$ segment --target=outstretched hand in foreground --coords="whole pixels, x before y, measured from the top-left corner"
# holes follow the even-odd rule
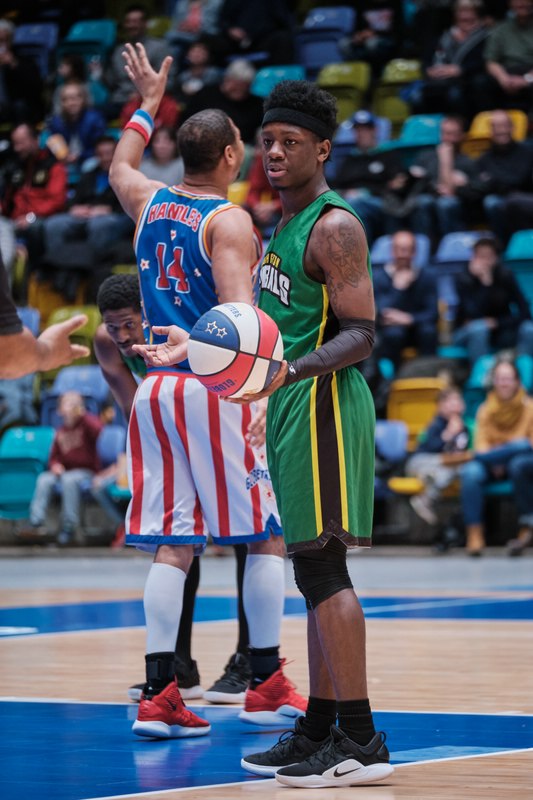
[[[152,329],[155,334],[161,336],[167,336],[167,341],[159,344],[141,345],[134,345],[133,350],[144,359],[145,363],[149,366],[160,367],[172,366],[183,361],[187,358],[187,346],[189,338],[189,334],[183,329],[175,325],[169,326],[153,326]]]

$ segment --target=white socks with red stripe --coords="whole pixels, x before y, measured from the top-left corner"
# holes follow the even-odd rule
[[[279,644],[285,593],[285,582],[284,559],[279,556],[268,554],[247,554],[243,585],[243,602],[249,630],[250,647],[257,649],[275,647]]]
[[[144,591],[144,608],[146,623],[146,653],[174,652],[183,604],[183,596],[186,574],[179,568],[163,563],[153,563],[147,578]]]

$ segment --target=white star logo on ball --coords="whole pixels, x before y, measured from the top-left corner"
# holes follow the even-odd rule
[[[219,328],[217,333],[216,335],[221,338],[222,338],[227,335],[227,332],[225,328]]]
[[[214,333],[217,329],[217,325],[215,321],[207,323],[206,331],[210,333]]]
[[[141,270],[145,270],[150,268],[150,261],[147,259],[141,259],[140,264],[140,268]]]

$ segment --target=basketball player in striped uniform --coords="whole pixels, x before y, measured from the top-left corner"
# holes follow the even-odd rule
[[[186,359],[164,370],[151,369],[135,395],[128,432],[129,474],[132,497],[126,516],[126,543],[156,553],[143,593],[147,630],[146,659],[146,687],[133,730],[140,735],[161,738],[205,735],[211,726],[184,706],[175,678],[174,649],[181,613],[184,583],[194,555],[204,550],[208,530],[215,542],[224,544],[247,543],[249,548],[244,577],[244,605],[250,631],[252,683],[245,700],[245,719],[277,724],[300,715],[307,705],[284,675],[278,653],[284,594],[283,542],[264,452],[253,450],[245,432],[254,441],[261,421],[252,424],[251,409],[220,402],[191,373]],[[185,168],[184,182],[172,188],[147,179],[138,169],[165,86],[172,58],[167,58],[158,73],[151,68],[142,45],[125,45],[126,70],[143,101],[127,125],[114,154],[109,179],[125,211],[138,222],[135,241],[143,307],[145,335],[162,343],[169,325],[177,322],[187,333],[202,314],[218,302],[239,301],[252,302],[251,270],[258,257],[251,219],[247,213],[227,200],[228,186],[236,179],[244,158],[244,147],[238,130],[224,112],[209,109],[191,117],[179,128],[178,141]]]
[[[127,420],[129,420],[138,383],[146,374],[146,364],[143,358],[132,350],[133,344],[144,344],[139,283],[138,275],[116,274],[105,279],[99,288],[96,301],[103,320],[96,333],[94,340],[95,354],[116,401]],[[237,566],[238,610],[239,635],[236,651],[230,658],[221,677],[204,693],[201,686],[197,663],[191,656],[191,645],[194,605],[200,578],[200,559],[194,558],[184,586],[183,609],[175,649],[175,668],[181,695],[185,700],[203,697],[211,702],[226,703],[242,703],[250,676],[248,653],[248,628],[242,601],[242,588],[246,558],[246,544],[234,545]],[[129,687],[128,697],[135,702],[140,701],[145,682]],[[120,525],[121,532],[120,545],[124,540],[124,526]]]
[[[272,237],[260,269],[260,307],[276,320],[283,336],[286,359],[269,388],[253,398],[269,396],[267,424],[267,451],[288,553],[293,562],[296,582],[306,601],[310,691],[307,713],[297,721],[292,736],[283,736],[271,750],[246,756],[242,761],[243,768],[260,775],[273,775],[283,785],[308,788],[346,786],[383,780],[392,773],[384,734],[375,730],[367,692],[365,626],[363,613],[349,576],[346,558],[348,548],[371,545],[374,468],[374,406],[368,387],[355,364],[370,355],[374,339],[374,302],[367,242],[362,225],[350,206],[328,187],[323,173],[336,123],[335,99],[312,83],[288,80],[277,85],[266,100],[261,138],[266,175],[281,197],[282,217]]]

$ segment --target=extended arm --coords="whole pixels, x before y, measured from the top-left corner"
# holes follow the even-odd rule
[[[129,419],[137,384],[131,372],[122,359],[116,346],[107,332],[104,325],[100,325],[94,339],[94,348],[96,356],[106,380],[116,401],[123,412],[126,419]]]
[[[145,140],[139,132],[128,128],[123,132],[114,154],[110,172],[110,183],[124,210],[133,220],[137,220],[144,206],[156,189],[164,185],[148,179],[138,170],[146,144]],[[153,118],[157,111],[165,90],[168,75],[172,60],[171,56],[166,57],[158,73],[154,71],[149,62],[143,44],[138,44],[134,47],[127,43],[123,54],[126,62],[125,71],[134,84],[142,99],[140,108]]]

